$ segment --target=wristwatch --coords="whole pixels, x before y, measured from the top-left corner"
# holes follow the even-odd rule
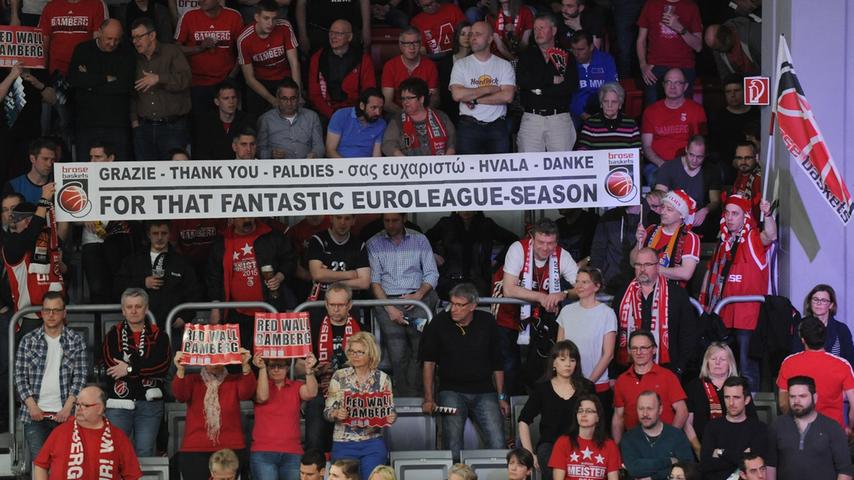
[[[507,401],[507,394],[502,392],[503,393],[499,393],[498,396],[499,401]]]
[[[128,365],[127,370],[128,374],[133,373],[133,367],[130,365]]]

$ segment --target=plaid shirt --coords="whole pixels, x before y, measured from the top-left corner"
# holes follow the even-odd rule
[[[18,419],[24,423],[32,422],[29,411],[23,402],[29,397],[38,400],[45,371],[48,346],[45,339],[44,326],[25,335],[22,339],[16,352],[15,367],[15,383],[19,398],[22,403],[19,413]],[[64,403],[70,395],[76,396],[85,385],[87,376],[87,348],[84,338],[78,333],[68,328],[63,328],[60,338],[60,344],[62,351],[62,358],[59,377],[60,385],[60,393]]]
[[[387,295],[401,295],[410,293],[419,289],[423,283],[428,283],[435,288],[439,278],[439,274],[435,261],[432,248],[427,237],[417,231],[406,229],[400,244],[395,244],[384,229],[367,241],[367,246],[371,271],[371,281],[381,286]]]

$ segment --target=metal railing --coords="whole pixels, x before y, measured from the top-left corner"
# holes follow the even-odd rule
[[[704,313],[704,309],[702,305],[698,300],[693,298],[694,297],[689,297],[689,300],[692,305],[697,311],[698,316],[702,315]]]
[[[235,308],[261,308],[266,310],[271,313],[278,313],[278,310],[270,304],[265,302],[189,302],[176,305],[168,314],[166,320],[166,331],[171,343],[172,337],[172,324],[174,319],[178,313],[185,310],[208,309]]]
[[[15,469],[19,459],[18,454],[16,436],[16,420],[14,370],[15,363],[16,329],[19,320],[26,315],[42,311],[42,306],[28,306],[17,311],[11,318],[9,325],[8,337],[9,357],[8,400],[9,428],[10,442],[9,448],[12,468]],[[66,305],[66,312],[89,312],[93,313],[121,311],[121,304],[94,304],[92,305]],[[156,323],[156,319],[151,312],[147,310],[147,316],[152,323]]]
[[[378,299],[352,300],[352,307],[359,307],[394,306],[401,306],[412,305],[421,309],[426,312],[428,322],[433,320],[434,313],[427,304],[419,300],[398,298],[394,299]],[[299,312],[312,308],[321,308],[325,306],[325,301],[308,301],[300,304],[292,311]]]
[[[718,301],[713,310],[716,315],[719,315],[723,308],[730,304],[739,303],[750,303],[754,302],[765,303],[765,296],[761,295],[746,295],[744,296],[737,296],[725,297]]]

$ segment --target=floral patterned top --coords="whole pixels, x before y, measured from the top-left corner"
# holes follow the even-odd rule
[[[359,382],[354,368],[347,367],[335,371],[331,378],[325,404],[324,415],[330,421],[335,422],[333,437],[333,441],[340,442],[351,442],[368,440],[381,437],[382,429],[378,427],[368,427],[352,426],[337,420],[333,417],[334,411],[343,407],[344,403],[345,392],[364,393],[392,392],[391,378],[386,373],[375,369],[365,382]]]

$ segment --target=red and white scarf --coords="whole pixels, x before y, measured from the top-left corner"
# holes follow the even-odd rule
[[[710,412],[709,419],[721,418],[723,415],[723,411],[717,391],[716,387],[710,379],[706,378],[702,380],[705,394],[709,403]]]
[[[532,290],[535,267],[535,261],[532,248],[533,239],[529,237],[519,241],[523,248],[524,263],[520,278],[520,285],[528,290]],[[547,273],[549,281],[549,288],[548,293],[560,293],[560,264],[561,246],[556,246],[554,252],[548,257],[548,269]],[[521,306],[520,311],[520,319],[523,320],[530,318],[531,314],[531,304],[526,304]],[[538,285],[539,291],[545,291],[544,285]]]
[[[28,268],[28,273],[35,274],[48,275],[50,283],[49,291],[63,291],[63,280],[61,268],[62,264],[61,254],[54,211],[51,207],[47,212],[47,216],[48,228],[41,232],[37,238],[33,253],[31,257],[32,260]]]
[[[427,133],[429,140],[431,155],[444,155],[447,149],[448,139],[447,131],[441,120],[434,110],[427,108],[426,127]],[[402,138],[404,145],[407,149],[419,149],[419,142],[415,124],[411,117],[405,113],[401,113],[402,129]]]
[[[85,478],[85,452],[77,420],[75,418],[73,425],[70,448],[67,466],[66,475],[66,479],[81,479]],[[115,465],[114,452],[115,450],[111,433],[111,428],[109,420],[104,418],[104,428],[100,442],[100,454],[98,460],[98,480],[112,480]]]
[[[708,265],[708,275],[700,294],[699,301],[704,306],[707,313],[712,311],[722,296],[725,280],[724,271],[732,261],[735,250],[747,241],[753,221],[749,213],[746,213],[745,222],[740,232],[734,233],[728,230],[724,217],[720,222],[720,240]]]
[[[318,362],[330,361],[334,353],[332,323],[327,315],[322,322],[318,339]],[[356,322],[352,317],[348,317],[345,327],[342,348],[346,349],[346,345],[348,338],[355,334],[360,330]]]
[[[624,365],[628,364],[629,359],[628,350],[628,340],[632,332],[641,328],[642,320],[642,308],[643,300],[641,287],[637,280],[632,280],[620,304],[619,327],[620,334],[618,354],[618,362]],[[669,334],[668,301],[669,289],[666,279],[660,274],[651,293],[652,300],[650,330],[654,337],[659,350],[658,359],[658,364],[665,364],[670,362],[669,349]]]

